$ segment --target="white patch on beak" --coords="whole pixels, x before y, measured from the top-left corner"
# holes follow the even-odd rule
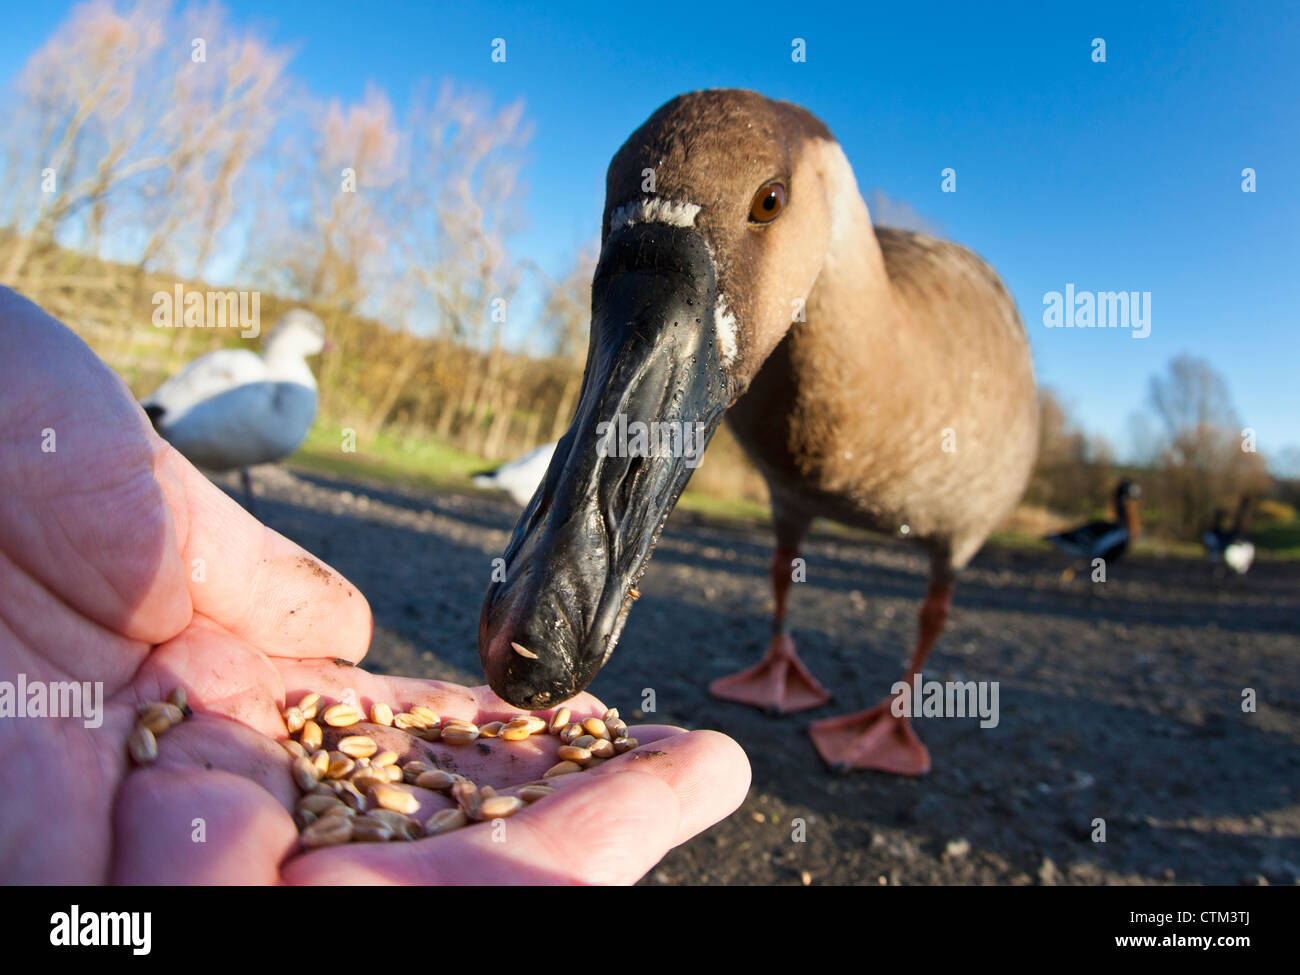
[[[724,297],[719,293],[715,305],[714,314],[715,330],[724,365],[730,365],[734,360],[737,354],[736,330],[737,326],[735,316],[727,307]]]
[[[610,217],[609,236],[625,227],[640,223],[662,223],[680,227],[693,227],[695,218],[701,208],[697,205],[689,202],[675,202],[659,198],[646,198],[623,205],[614,210]]]
[[[644,198],[621,206],[611,213],[609,230],[607,239],[622,229],[640,223],[659,223],[680,227],[693,227],[701,206],[688,202],[677,202],[659,198]],[[714,323],[720,352],[724,364],[729,365],[735,360],[738,350],[736,337],[737,325],[734,314],[728,309],[724,298],[719,294],[715,302]],[[712,247],[705,242],[711,258],[713,254]]]

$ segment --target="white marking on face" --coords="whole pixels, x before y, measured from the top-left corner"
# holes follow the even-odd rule
[[[660,198],[644,198],[619,207],[611,214],[609,231],[610,235],[625,227],[640,223],[662,223],[680,227],[692,227],[701,207],[689,202],[675,202]]]
[[[736,357],[738,349],[736,339],[737,323],[734,315],[727,307],[724,297],[720,293],[716,300],[714,312],[715,330],[724,365],[730,365]]]
[[[609,237],[624,228],[640,223],[660,223],[681,227],[692,227],[701,207],[688,201],[680,202],[657,198],[645,198],[615,208],[610,217]],[[720,293],[715,302],[714,321],[718,344],[724,364],[729,366],[735,359],[738,351],[737,340],[737,323],[734,315],[727,307],[725,299]],[[712,248],[706,242],[711,258],[713,257]]]

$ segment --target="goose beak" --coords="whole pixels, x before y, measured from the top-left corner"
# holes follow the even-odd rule
[[[714,314],[716,291],[714,264],[704,240],[691,228],[651,223],[626,226],[607,239],[593,281],[592,334],[582,391],[571,428],[559,442],[546,475],[516,527],[505,555],[504,574],[488,587],[480,617],[479,653],[489,685],[500,697],[521,708],[538,709],[557,704],[584,690],[613,651],[636,593],[634,589],[667,518],[729,403],[728,385],[718,351]]]

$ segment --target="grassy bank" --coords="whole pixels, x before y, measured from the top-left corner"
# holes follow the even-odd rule
[[[357,440],[355,451],[345,451],[343,433],[338,426],[318,423],[291,463],[299,468],[342,476],[374,480],[424,490],[475,490],[471,481],[473,474],[496,466],[491,460],[424,437],[408,436],[386,431]],[[677,507],[711,519],[754,526],[764,525],[771,521],[767,505],[749,498],[725,497],[689,486]],[[1259,525],[1250,533],[1260,558],[1300,560],[1300,519],[1289,523]],[[1147,538],[1140,539],[1136,551],[1161,557],[1203,558],[1202,546],[1194,542]],[[1038,534],[1021,530],[996,531],[987,543],[998,548],[1044,550],[1050,547]]]
[[[358,442],[355,452],[342,449],[343,435],[339,428],[317,423],[303,446],[292,458],[291,464],[304,469],[343,476],[358,477],[415,488],[437,490],[473,490],[472,477],[475,473],[495,467],[495,463],[483,457],[427,439],[382,432]],[[720,497],[688,488],[679,503],[679,508],[716,519],[749,524],[760,524],[770,520],[767,506],[748,499]]]

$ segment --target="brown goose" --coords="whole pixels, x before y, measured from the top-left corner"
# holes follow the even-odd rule
[[[776,606],[773,644],[757,667],[711,686],[716,695],[781,711],[824,703],[826,693],[799,660],[784,624],[792,558],[814,516],[895,535],[902,528],[930,552],[930,581],[907,679],[919,672],[949,613],[954,576],[1021,496],[1036,455],[1037,396],[1027,342],[1012,299],[990,268],[962,247],[910,232],[874,228],[844,153],[823,124],[802,108],[741,90],[713,90],[680,95],[662,107],[628,139],[609,165],[601,254],[593,284],[591,339],[582,392],[574,420],[506,550],[505,580],[490,585],[481,614],[478,648],[490,685],[512,704],[539,709],[584,689],[615,648],[652,548],[693,467],[689,449],[648,451],[610,437],[631,422],[682,424],[708,438],[724,415],[770,486],[777,541],[772,570]],[[892,716],[887,701],[868,712],[816,723],[811,732],[822,756],[834,765],[921,774],[930,758],[905,717]]]

